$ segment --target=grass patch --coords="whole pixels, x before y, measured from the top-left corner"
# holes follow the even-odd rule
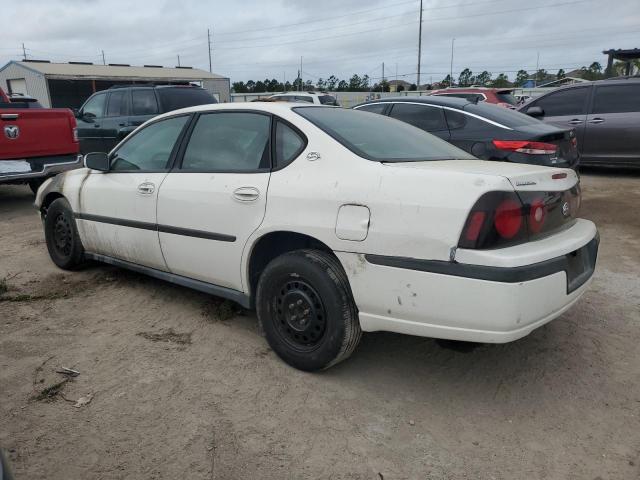
[[[68,292],[54,292],[56,293],[44,294],[23,294],[11,295],[7,296],[0,292],[0,302],[28,302],[40,300],[50,300],[62,298],[66,298],[68,296]]]
[[[242,312],[241,308],[236,304],[228,300],[216,298],[212,298],[204,303],[201,310],[202,316],[210,320],[226,321],[234,317]]]
[[[159,333],[153,332],[141,332],[137,334],[137,335],[154,342],[164,342],[173,343],[181,345],[187,345],[192,343],[191,337],[191,333],[180,333],[176,332],[171,328]]]
[[[35,401],[41,401],[50,402],[55,400],[61,394],[64,387],[70,380],[69,378],[66,378],[61,381],[45,388],[30,398]]]

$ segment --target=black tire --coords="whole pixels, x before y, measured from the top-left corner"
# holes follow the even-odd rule
[[[28,184],[31,190],[34,194],[34,196],[37,192],[40,186],[44,183],[45,179],[36,179],[28,182]]]
[[[298,250],[281,255],[270,262],[260,277],[257,288],[256,308],[258,317],[270,346],[286,363],[300,370],[314,371],[328,368],[348,358],[355,349],[361,337],[361,332],[357,309],[344,270],[336,258],[329,254],[316,250]]]
[[[48,252],[53,262],[62,269],[71,270],[78,268],[84,262],[84,249],[81,242],[71,207],[66,199],[62,198],[58,198],[52,202],[47,211],[44,223],[45,236]]]

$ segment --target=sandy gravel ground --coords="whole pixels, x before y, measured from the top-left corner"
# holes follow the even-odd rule
[[[299,478],[354,479],[640,479],[640,175],[591,172],[583,175],[583,216],[597,222],[602,238],[598,269],[591,291],[566,314],[522,340],[506,345],[484,345],[467,354],[441,348],[433,340],[382,333],[366,334],[352,359],[322,374],[306,374],[288,367],[276,357],[259,334],[254,313],[240,311],[206,295],[110,267],[95,265],[75,274],[56,269],[47,256],[41,225],[27,187],[0,187],[0,278],[7,278],[8,291],[0,298],[0,446],[8,450],[17,479],[270,479]],[[65,367],[81,372],[71,380],[55,371]]]

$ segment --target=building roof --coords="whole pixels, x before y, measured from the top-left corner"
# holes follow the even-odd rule
[[[116,64],[100,65],[76,62],[72,63],[52,63],[45,61],[12,61],[5,65],[1,70],[12,64],[16,64],[28,69],[42,74],[49,78],[68,79],[116,79],[131,78],[147,80],[199,80],[225,78],[226,77],[208,72],[203,70],[189,67],[177,67],[173,68],[158,66],[133,66]]]
[[[640,48],[634,48],[630,49],[611,49],[601,52],[606,55],[611,55],[615,59],[623,61],[628,61],[640,58]]]

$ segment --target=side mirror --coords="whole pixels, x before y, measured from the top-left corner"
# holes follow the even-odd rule
[[[545,113],[544,114],[544,110],[541,107],[537,106],[532,106],[527,109],[526,114],[532,117],[543,117]]]
[[[72,111],[75,118],[80,118],[80,113],[78,108],[72,108]]]
[[[89,153],[84,156],[84,163],[85,167],[90,169],[104,172],[109,171],[110,166],[110,162],[108,154],[103,152],[92,152],[94,153]]]

